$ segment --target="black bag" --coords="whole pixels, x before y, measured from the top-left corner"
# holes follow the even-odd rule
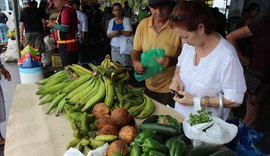
[[[248,67],[247,69],[246,67],[244,74],[246,82],[247,87],[247,91],[253,94],[255,94],[255,93],[260,85],[264,78],[264,73],[257,70],[252,69]]]

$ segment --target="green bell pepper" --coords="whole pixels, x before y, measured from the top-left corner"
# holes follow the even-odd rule
[[[162,153],[161,152],[152,150],[152,151],[149,152],[148,156],[166,156],[166,154]]]
[[[124,156],[122,153],[118,152],[114,152],[113,151],[112,156]]]
[[[150,130],[144,130],[137,136],[136,137],[134,140],[136,144],[141,145],[144,143],[145,139],[150,138],[154,138],[155,136],[155,132]]]
[[[169,155],[172,156],[183,156],[185,152],[186,148],[186,144],[181,140],[181,137],[177,136],[179,137],[171,137],[171,138],[167,140],[165,145],[169,148]]]
[[[142,146],[142,148],[144,153],[148,153],[153,150],[160,152],[165,153],[169,150],[168,149],[165,145],[161,144],[155,140],[151,138],[147,138],[147,140],[146,138]]]
[[[131,147],[130,156],[141,156],[143,152],[140,146],[136,145],[135,145]]]

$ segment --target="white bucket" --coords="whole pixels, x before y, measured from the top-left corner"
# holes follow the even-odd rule
[[[21,84],[34,83],[39,81],[40,80],[44,79],[43,66],[37,66],[39,67],[29,68],[23,68],[19,67],[20,78],[21,80]]]

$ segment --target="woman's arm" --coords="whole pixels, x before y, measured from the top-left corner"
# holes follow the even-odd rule
[[[181,68],[178,66],[177,65],[174,73],[174,76],[169,87],[169,89],[176,91],[182,91],[184,90],[184,86],[180,78],[180,72]]]
[[[193,100],[195,97],[188,93],[183,91],[178,91],[178,94],[183,96],[183,98],[175,97],[174,96],[174,100],[181,104],[185,106],[193,106],[194,104],[194,100]],[[200,102],[201,106],[208,107],[214,107],[218,108],[219,106],[219,96],[214,96],[216,97],[206,97],[200,98]],[[223,106],[226,108],[235,108],[240,106],[242,104],[235,103],[228,100],[224,98],[223,99]]]
[[[111,39],[116,36],[115,35],[115,34],[112,30],[113,25],[113,21],[116,19],[114,18],[110,20],[108,25],[107,32],[107,36],[110,40]]]
[[[217,97],[210,97],[212,98],[206,97],[204,97],[200,99],[201,103],[202,106],[211,107],[219,107],[219,96],[215,96]],[[235,108],[240,106],[240,104],[236,103],[234,103],[224,98],[223,98],[224,100],[223,101],[224,107],[229,108]]]
[[[123,18],[123,23],[124,29],[125,30],[121,31],[121,35],[127,36],[131,36],[132,34],[132,27],[130,19],[126,17]]]

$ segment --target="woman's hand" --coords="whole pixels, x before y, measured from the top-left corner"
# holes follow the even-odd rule
[[[169,89],[176,91],[184,91],[184,86],[178,74],[175,74],[173,78],[169,87]]]
[[[194,105],[193,100],[194,97],[190,94],[186,92],[182,91],[178,91],[177,93],[181,96],[184,96],[181,98],[178,97],[180,96],[174,96],[173,100],[174,98],[174,102],[175,101],[181,104],[182,105],[186,106],[190,106]]]
[[[112,38],[117,37],[119,37],[122,33],[121,32],[123,31],[117,30],[115,31],[114,31],[108,35]]]
[[[145,70],[145,69],[141,63],[139,62],[141,61],[133,61],[133,65],[134,71],[140,74],[143,74]]]

